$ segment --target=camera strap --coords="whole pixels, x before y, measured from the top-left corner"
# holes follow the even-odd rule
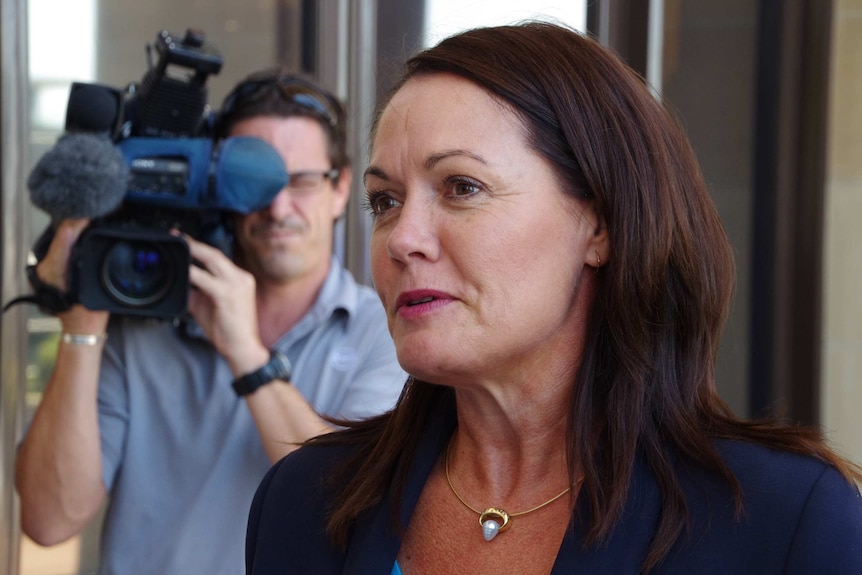
[[[72,307],[73,302],[68,293],[64,292],[58,288],[41,280],[37,274],[35,265],[27,265],[26,270],[27,278],[34,292],[33,294],[20,296],[5,304],[2,310],[4,312],[14,305],[22,303],[30,303],[38,305],[43,312],[50,314],[54,314],[66,311]]]

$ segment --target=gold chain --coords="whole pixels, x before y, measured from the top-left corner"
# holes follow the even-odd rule
[[[483,513],[469,505],[458,493],[451,482],[449,470],[449,455],[451,448],[451,439],[447,447],[445,458],[445,471],[447,482],[451,490],[458,500],[466,507],[473,512],[481,516]],[[567,487],[565,490],[546,501],[528,510],[514,513],[508,513],[509,517],[521,516],[532,512],[542,508],[552,503],[570,491],[572,487]]]

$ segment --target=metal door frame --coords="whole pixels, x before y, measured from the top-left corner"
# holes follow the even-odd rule
[[[0,190],[0,236],[0,278],[3,302],[7,302],[24,291],[25,250],[20,249],[21,238],[28,238],[26,211],[27,206],[24,182],[29,159],[29,134],[27,51],[26,0],[0,0],[0,165],[2,176]],[[0,573],[18,574],[20,537],[17,503],[14,490],[14,455],[23,419],[23,371],[27,350],[26,325],[26,309],[18,305],[4,314],[0,323],[0,445],[0,550]]]

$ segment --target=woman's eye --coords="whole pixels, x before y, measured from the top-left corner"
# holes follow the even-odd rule
[[[398,201],[384,192],[380,192],[368,191],[363,205],[366,210],[370,212],[372,216],[376,217],[382,215],[391,209],[399,205]]]
[[[460,176],[454,176],[446,179],[445,184],[447,189],[454,197],[459,197],[475,195],[483,190],[484,186],[475,180]]]

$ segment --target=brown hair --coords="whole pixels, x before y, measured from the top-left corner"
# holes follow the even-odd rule
[[[281,67],[274,67],[251,73],[234,87],[226,96],[220,108],[211,120],[213,136],[217,138],[226,138],[237,123],[243,120],[264,116],[285,117],[306,117],[318,121],[327,136],[327,151],[332,167],[339,169],[348,166],[346,113],[343,105],[335,96],[306,75],[293,73]]]
[[[743,511],[740,486],[715,448],[714,438],[731,438],[810,455],[835,465],[848,479],[860,477],[857,469],[830,451],[816,429],[784,425],[778,421],[744,421],[736,418],[715,391],[714,362],[733,294],[735,271],[731,247],[688,141],[679,124],[632,70],[592,39],[558,25],[530,21],[521,25],[476,29],[452,37],[408,60],[401,85],[415,76],[450,72],[473,82],[510,106],[526,125],[528,144],[549,160],[572,193],[592,197],[608,228],[610,261],[602,268],[587,344],[569,411],[567,446],[571,481],[579,470],[584,476],[579,496],[588,507],[587,544],[598,544],[610,534],[624,507],[636,457],[640,455],[657,478],[662,494],[662,516],[642,568],[647,572],[665,557],[687,522],[687,505],[673,460],[681,460],[721,476],[733,489],[738,514]],[[328,524],[336,543],[344,543],[355,516],[382,499],[388,488],[400,494],[417,440],[430,412],[454,407],[454,392],[450,389],[410,379],[394,411],[324,440],[360,444]]]

